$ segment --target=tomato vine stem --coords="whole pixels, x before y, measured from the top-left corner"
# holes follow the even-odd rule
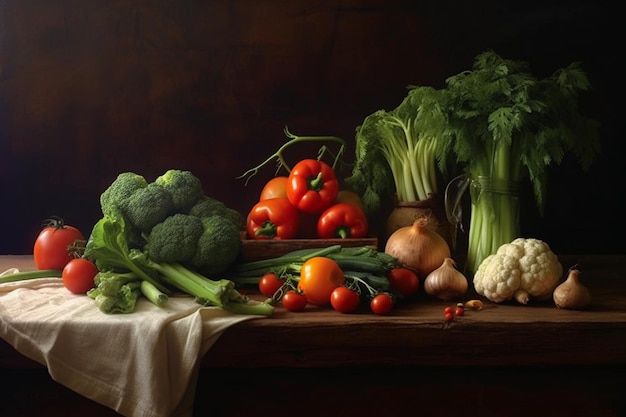
[[[250,179],[255,175],[264,167],[272,161],[277,159],[278,165],[278,169],[283,168],[288,172],[291,172],[291,167],[287,162],[284,153],[288,148],[298,143],[307,142],[333,142],[339,144],[339,151],[335,154],[325,145],[321,146],[316,159],[320,161],[326,153],[330,154],[333,159],[332,168],[335,169],[346,148],[346,143],[344,139],[334,136],[298,136],[290,132],[286,125],[284,129],[285,136],[290,139],[281,146],[271,155],[258,165],[246,171],[235,179],[246,178],[245,185],[247,185]]]

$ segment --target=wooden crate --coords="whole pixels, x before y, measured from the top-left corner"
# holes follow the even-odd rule
[[[340,245],[343,247],[353,247],[369,245],[374,246],[378,246],[378,239],[374,237],[367,238],[325,239],[291,239],[269,240],[258,240],[242,238],[242,252],[241,257],[242,261],[250,261],[273,258],[283,255],[294,250],[313,248],[322,248],[334,245]]]

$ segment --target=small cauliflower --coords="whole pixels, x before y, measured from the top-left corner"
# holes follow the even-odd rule
[[[550,297],[553,291],[560,281],[564,270],[557,257],[546,243],[538,239],[526,238],[517,238],[510,243],[501,245],[496,253],[485,258],[478,268],[473,279],[473,284],[476,292],[493,302],[499,303],[513,299],[522,304],[527,304],[531,298],[540,300]]]

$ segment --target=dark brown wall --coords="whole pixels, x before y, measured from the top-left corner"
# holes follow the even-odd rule
[[[566,162],[551,174],[546,217],[539,218],[532,203],[522,216],[526,234],[546,239],[558,252],[623,252],[626,248],[620,235],[624,228],[613,203],[625,186],[618,183],[613,193],[604,184],[622,177],[616,134],[617,102],[612,87],[620,78],[613,38],[617,33],[616,14],[590,1],[532,1],[509,6],[500,1],[456,2],[381,0],[235,0],[191,1],[4,0],[0,4],[0,208],[4,223],[0,241],[0,253],[30,253],[41,220],[53,213],[88,232],[99,216],[99,195],[120,171],[133,170],[151,179],[170,168],[190,169],[204,181],[207,192],[245,213],[255,199],[262,185],[274,172],[269,166],[246,187],[236,177],[268,156],[285,141],[282,131],[285,124],[296,134],[341,136],[352,145],[354,128],[373,110],[397,106],[409,84],[441,86],[447,76],[471,67],[473,56],[491,47],[507,58],[530,60],[537,74],[545,75],[575,60],[581,60],[595,88],[583,103],[591,115],[602,120],[604,154],[588,174],[583,175],[575,164]],[[599,230],[606,239],[589,241]]]

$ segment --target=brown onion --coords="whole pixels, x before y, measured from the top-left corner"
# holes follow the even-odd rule
[[[420,217],[414,221],[412,225],[399,228],[389,237],[386,243],[385,252],[394,257],[401,263],[415,269],[419,277],[423,279],[442,264],[445,259],[451,257],[449,245],[441,235],[427,227],[428,221],[428,217]]]

